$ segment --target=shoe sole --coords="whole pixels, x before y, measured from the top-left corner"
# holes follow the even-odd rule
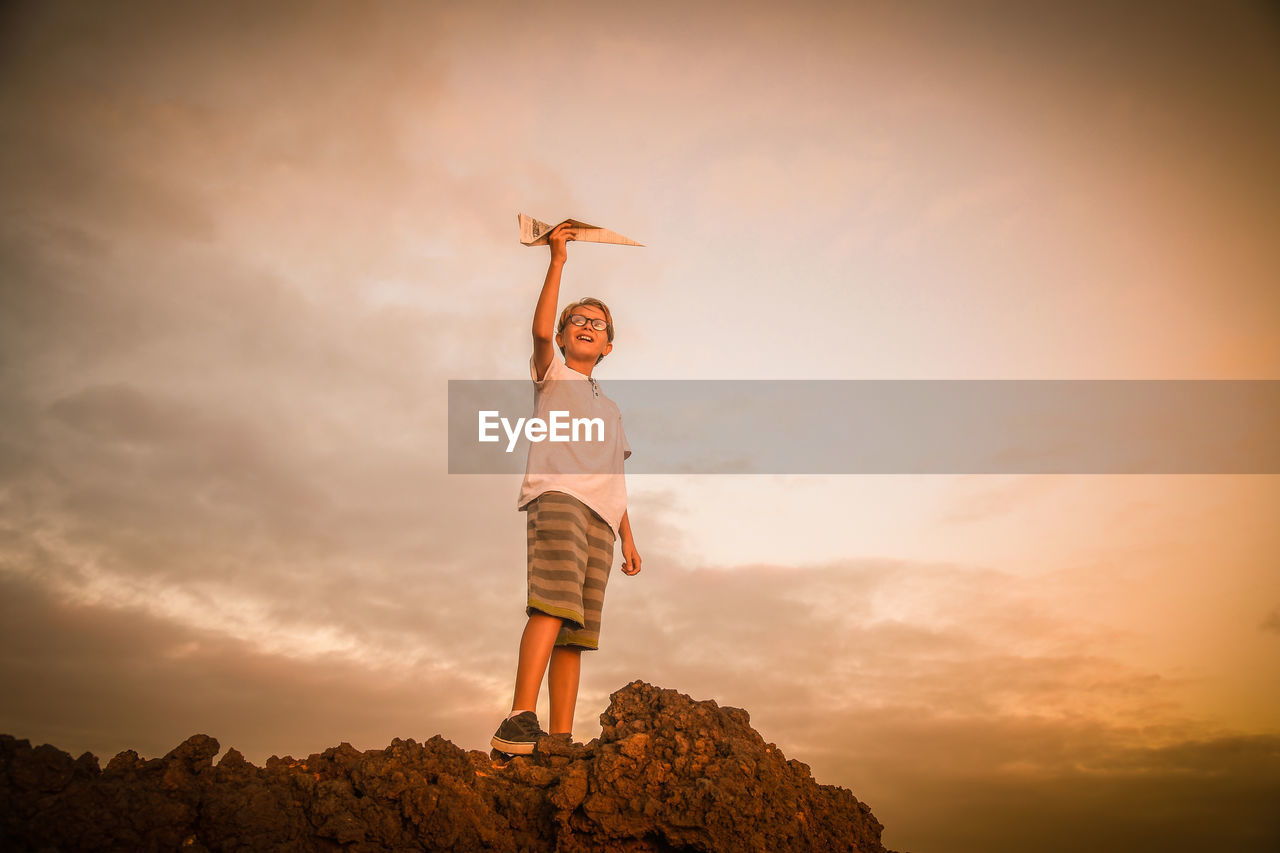
[[[502,752],[513,755],[529,755],[534,752],[535,742],[513,742],[502,739],[495,736],[491,740],[491,746],[496,749]]]

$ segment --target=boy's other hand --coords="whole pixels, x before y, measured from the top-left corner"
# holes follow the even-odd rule
[[[641,569],[641,558],[634,546],[633,542],[629,540],[622,543],[622,553],[623,557],[622,568],[623,572],[627,575],[632,576],[638,573]]]
[[[548,245],[550,249],[552,262],[563,264],[567,259],[567,241],[577,239],[578,234],[577,230],[566,223],[560,223],[548,235]]]

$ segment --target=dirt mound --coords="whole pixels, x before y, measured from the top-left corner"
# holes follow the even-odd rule
[[[424,743],[397,739],[386,749],[360,752],[346,743],[303,759],[273,757],[257,768],[232,748],[214,765],[219,743],[207,735],[194,735],[161,759],[143,760],[132,750],[120,753],[102,769],[90,753],[75,759],[56,748],[0,735],[0,847],[6,850],[377,851],[387,850],[728,851],[882,851],[880,822],[847,789],[815,783],[806,764],[787,759],[750,726],[748,713],[636,681],[613,694],[602,719],[602,736],[586,745],[543,739],[532,756],[494,762],[488,753],[462,750],[437,735]]]

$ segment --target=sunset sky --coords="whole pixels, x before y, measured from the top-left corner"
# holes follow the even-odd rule
[[[525,518],[514,509],[520,477],[447,474],[447,380],[523,378],[547,250],[519,245],[515,214],[594,222],[645,243],[645,248],[570,244],[562,295],[602,297],[616,316],[615,350],[595,372],[607,392],[610,379],[1280,379],[1280,14],[1268,3],[800,2],[758,5],[525,3],[8,3],[0,15],[0,732],[107,759],[126,747],[153,758],[200,731],[253,759],[439,735],[481,750],[509,704],[525,593]],[[872,806],[890,848],[925,853],[1093,850],[1273,850],[1280,834],[1280,476],[682,476],[631,477],[630,514],[644,571],[610,579],[600,651],[585,657],[575,736],[591,739],[610,693],[636,678],[748,710],[763,737]]]

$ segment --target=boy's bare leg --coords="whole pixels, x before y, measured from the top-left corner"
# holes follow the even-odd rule
[[[529,617],[521,639],[512,711],[521,710],[536,711],[538,694],[552,654],[552,650],[562,624],[561,619],[535,610]]]
[[[550,701],[550,733],[571,733],[572,729],[580,677],[581,648],[560,646],[555,647],[551,655],[548,682]]]

